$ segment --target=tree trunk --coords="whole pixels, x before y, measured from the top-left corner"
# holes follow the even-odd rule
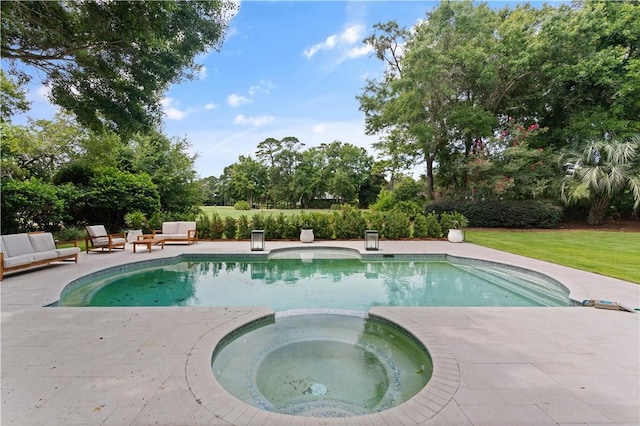
[[[606,195],[596,195],[592,203],[589,211],[588,220],[588,225],[601,225],[604,221],[607,210],[609,206],[610,198]]]
[[[426,172],[427,188],[430,200],[435,200],[435,188],[433,172],[433,160],[431,155],[426,155]]]

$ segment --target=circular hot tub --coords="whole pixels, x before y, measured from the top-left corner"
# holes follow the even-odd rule
[[[425,386],[432,374],[432,360],[422,344],[405,330],[385,320],[359,313],[305,313],[281,313],[272,321],[262,321],[239,329],[220,342],[212,357],[212,368],[217,381],[230,393],[246,403],[265,410],[284,414],[312,417],[341,417],[371,414],[393,407],[411,398]]]

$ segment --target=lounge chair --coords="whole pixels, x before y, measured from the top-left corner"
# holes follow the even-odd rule
[[[124,250],[126,243],[125,233],[116,233],[108,234],[104,226],[105,225],[94,225],[92,226],[86,226],[87,234],[85,238],[86,251],[87,253],[91,250],[99,250],[104,251],[106,248],[111,253],[113,249],[119,248]]]

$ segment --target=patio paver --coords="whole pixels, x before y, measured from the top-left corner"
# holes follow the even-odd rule
[[[133,249],[109,254],[81,253],[78,264],[57,265],[18,274],[9,274],[0,285],[1,307],[1,425],[85,425],[314,424],[367,425],[420,424],[437,425],[560,424],[640,425],[640,314],[579,307],[556,308],[524,308],[376,307],[369,311],[402,325],[427,344],[437,358],[438,377],[411,401],[375,415],[342,419],[295,418],[254,409],[222,391],[213,378],[209,363],[215,343],[230,330],[272,312],[269,307],[195,308],[67,308],[42,306],[55,302],[64,286],[74,279],[106,267],[187,253],[250,253],[248,242],[203,242],[189,246],[169,246],[143,256],[129,256]],[[504,262],[546,273],[568,286],[574,299],[612,299],[633,307],[640,307],[640,286],[626,282],[476,246],[435,241],[384,241],[380,242],[381,253],[439,253]],[[361,241],[335,242],[315,241],[313,246],[345,246],[364,252]],[[296,246],[301,243],[267,241],[267,249]]]

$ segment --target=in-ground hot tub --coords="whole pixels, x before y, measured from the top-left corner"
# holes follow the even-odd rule
[[[292,311],[278,314],[274,321],[262,321],[239,329],[221,341],[212,356],[212,368],[217,381],[233,395],[246,403],[265,410],[285,414],[312,417],[340,417],[370,414],[388,409],[410,399],[426,385],[432,375],[432,362],[428,352],[420,342],[402,328],[385,320],[359,312],[329,311],[322,313],[315,311]]]

